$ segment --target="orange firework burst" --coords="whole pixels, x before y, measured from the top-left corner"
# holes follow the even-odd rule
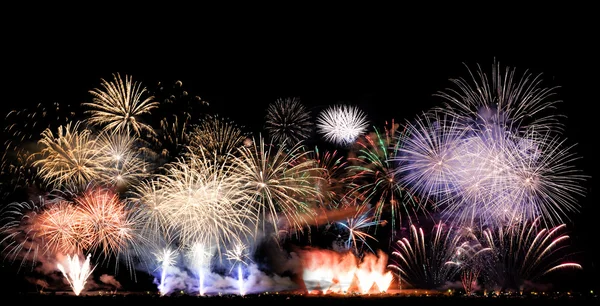
[[[81,240],[82,242],[81,230],[83,227],[81,221],[81,215],[77,209],[72,203],[65,201],[60,201],[41,213],[35,225],[40,237],[44,240],[44,248],[52,253],[60,253],[67,254],[78,253],[81,249]]]
[[[125,251],[131,246],[134,241],[134,223],[131,218],[131,216],[124,203],[120,201],[117,195],[106,189],[93,189],[86,192],[75,200],[79,214],[78,218],[81,223],[82,247],[87,250],[101,250],[103,255],[109,257],[113,255],[117,256]]]

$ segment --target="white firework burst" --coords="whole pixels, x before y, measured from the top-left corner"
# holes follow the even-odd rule
[[[356,106],[346,105],[336,105],[328,108],[321,112],[317,119],[317,128],[319,132],[323,136],[325,140],[341,145],[346,145],[352,143],[362,134],[367,130],[368,122],[366,114]]]

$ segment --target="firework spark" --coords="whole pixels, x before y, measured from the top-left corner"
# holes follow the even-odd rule
[[[233,268],[237,266],[238,290],[240,295],[245,295],[246,291],[244,287],[243,276],[243,272],[242,265],[247,266],[249,261],[249,256],[247,252],[247,246],[242,243],[237,243],[231,249],[226,252],[227,259],[232,263],[230,273]]]
[[[158,147],[154,150],[158,152],[161,157],[171,161],[186,151],[186,147],[189,143],[189,136],[192,123],[198,120],[197,115],[201,113],[209,106],[208,102],[203,100],[200,96],[194,94],[185,88],[182,80],[178,80],[170,84],[162,82],[150,87],[149,92],[160,104],[157,109],[153,110],[153,122],[160,122],[160,128],[155,128],[157,135],[153,138],[153,142]]]
[[[199,288],[198,292],[202,297],[205,293],[205,276],[209,269],[211,261],[212,256],[214,251],[213,248],[202,243],[193,243],[189,249],[186,253],[187,257],[190,261],[190,265],[198,274]]]
[[[12,110],[3,118],[3,132],[0,136],[2,140],[4,151],[1,158],[0,171],[0,191],[5,192],[4,196],[11,196],[16,191],[24,187],[32,186],[37,186],[39,182],[35,181],[38,177],[36,173],[37,169],[31,165],[29,158],[37,149],[35,145],[43,131],[47,129],[54,131],[61,125],[65,125],[71,121],[75,115],[76,108],[69,105],[54,102],[50,104],[38,103],[35,107],[18,110]]]

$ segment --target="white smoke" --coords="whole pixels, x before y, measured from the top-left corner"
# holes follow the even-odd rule
[[[243,268],[243,278],[241,282],[243,288],[240,288],[240,281],[237,276],[229,275],[224,275],[214,272],[207,271],[204,276],[203,291],[206,295],[223,294],[238,294],[242,291],[245,293],[260,293],[270,291],[284,291],[297,289],[298,285],[288,277],[283,277],[275,274],[270,275],[260,270],[256,264],[251,264]],[[200,285],[199,276],[191,273],[186,270],[176,266],[172,266],[167,268],[164,284],[160,284],[160,278],[161,271],[155,271],[153,274],[155,277],[154,283],[160,288],[162,293],[166,295],[176,292],[181,291],[187,294],[198,294],[200,291]]]

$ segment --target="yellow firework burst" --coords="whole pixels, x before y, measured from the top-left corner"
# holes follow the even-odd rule
[[[96,141],[91,132],[86,129],[80,129],[80,123],[79,121],[74,124],[69,123],[65,126],[60,126],[55,136],[51,130],[47,129],[42,133],[42,137],[39,143],[41,150],[40,152],[31,156],[34,160],[32,165],[39,168],[38,175],[49,185],[57,188],[63,186],[83,186],[98,176],[98,171],[103,167],[100,153],[96,148]]]
[[[113,75],[114,81],[107,81],[102,79],[102,88],[97,88],[90,91],[94,98],[91,103],[83,103],[83,106],[91,108],[85,112],[91,116],[88,120],[90,124],[102,126],[105,131],[122,131],[139,135],[143,132],[155,134],[152,127],[140,121],[140,115],[148,114],[160,104],[151,96],[144,96],[147,90],[140,82],[134,82],[131,76],[126,75],[124,81],[118,73]]]

